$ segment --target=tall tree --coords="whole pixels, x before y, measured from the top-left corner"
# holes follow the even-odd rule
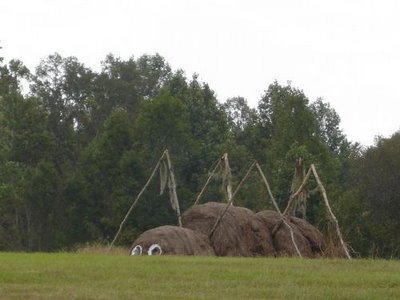
[[[340,128],[340,118],[336,111],[331,107],[329,103],[325,103],[320,97],[314,102],[312,103],[310,107],[316,118],[318,123],[319,132],[323,141],[328,145],[331,150],[338,154],[346,148],[349,144]]]
[[[26,247],[25,249],[38,249],[39,244],[34,242],[34,237],[40,235],[42,222],[48,221],[48,215],[35,216],[36,202],[36,197],[30,197],[34,190],[40,192],[40,186],[34,184],[35,174],[51,155],[54,143],[52,136],[47,130],[47,113],[40,107],[38,99],[31,97],[24,97],[21,93],[21,78],[29,76],[29,71],[19,61],[11,61],[9,66],[2,66],[0,84],[1,88],[0,105],[0,128],[1,132],[0,143],[1,147],[0,176],[0,184],[2,191],[0,196],[3,209],[8,207],[8,212],[4,212],[4,216],[10,216],[16,221],[4,226],[10,230],[3,234],[11,235],[15,234],[15,238],[9,240],[9,247],[20,249]],[[36,195],[44,199],[43,195]]]
[[[130,120],[127,112],[120,107],[114,111],[105,122],[101,134],[96,137],[84,151],[81,164],[82,168],[81,173],[84,178],[77,178],[70,183],[68,192],[80,195],[82,199],[73,200],[73,210],[72,217],[76,214],[82,217],[80,219],[74,218],[76,222],[74,226],[79,230],[79,226],[84,226],[81,230],[83,237],[92,239],[109,240],[114,233],[127,208],[135,191],[143,177],[138,156],[133,150],[134,138],[133,124]]]
[[[249,107],[246,99],[242,97],[234,97],[226,100],[226,102],[222,105],[227,115],[228,121],[234,133],[242,131],[248,126],[253,123],[257,120],[257,111],[254,109]]]
[[[223,108],[226,114],[231,133],[232,133],[235,145],[243,148],[241,152],[246,151],[248,152],[248,156],[245,160],[254,159],[260,159],[265,156],[264,152],[266,147],[265,142],[266,141],[260,120],[260,117],[257,110],[249,107],[247,100],[242,97],[233,97],[235,98],[230,98],[223,104]],[[231,148],[230,151],[235,150]],[[242,157],[245,154],[241,154]]]
[[[400,237],[398,229],[400,225],[399,217],[400,211],[400,192],[399,187],[400,175],[398,171],[400,167],[400,132],[396,132],[391,138],[378,138],[375,146],[367,149],[364,155],[358,160],[356,165],[355,180],[359,199],[362,199],[356,217],[360,220],[360,224],[367,224],[367,231],[363,234],[369,237],[369,254],[387,257],[398,257],[400,254]],[[354,216],[348,215],[347,218],[353,218]],[[359,249],[362,253],[366,250]]]
[[[337,182],[339,167],[338,160],[335,154],[324,141],[322,137],[318,121],[310,106],[308,99],[301,90],[295,88],[290,85],[282,86],[276,82],[271,84],[259,103],[260,124],[263,131],[266,142],[265,156],[263,162],[271,181],[275,193],[282,208],[286,206],[287,200],[289,196],[294,167],[296,160],[301,157],[305,165],[316,164],[320,174],[330,190],[331,185]],[[323,217],[321,202],[316,199],[311,199],[312,206],[309,210],[309,217],[315,222],[320,221]]]
[[[49,56],[37,67],[31,88],[33,95],[38,98],[43,108],[48,114],[48,129],[54,137],[56,142],[53,159],[59,173],[62,174],[65,170],[65,168],[75,164],[79,156],[78,141],[78,133],[87,125],[90,108],[91,86],[94,75],[91,70],[86,68],[73,57],[64,58],[60,55],[56,53]]]

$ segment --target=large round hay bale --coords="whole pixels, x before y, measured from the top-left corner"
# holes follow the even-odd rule
[[[251,210],[240,207],[230,206],[211,238],[211,244],[217,256],[243,256],[274,255],[271,236],[269,231],[255,215]],[[205,204],[192,206],[183,214],[182,219],[183,226],[202,233],[208,236],[216,221],[227,205],[223,203],[209,202]]]
[[[261,219],[254,213],[251,221],[251,225],[253,236],[254,243],[253,245],[252,252],[257,256],[275,256],[275,249],[273,245],[273,239],[272,241],[271,231],[266,227],[264,225]]]
[[[292,240],[290,230],[286,224],[282,221],[280,214],[274,211],[262,211],[255,214],[259,217],[266,227],[268,227],[275,234],[272,234],[273,244],[277,255],[282,256],[298,256],[296,249]],[[295,242],[300,252],[303,257],[314,257],[309,241],[305,238],[297,226],[297,225],[291,222],[285,217],[285,221],[289,224],[292,229]]]
[[[272,232],[277,224],[281,221],[281,219],[280,214],[275,211],[269,210],[265,210],[257,213],[256,214],[260,219],[265,226]]]
[[[190,229],[176,226],[162,226],[148,230],[141,234],[134,242],[130,251],[131,255],[141,255],[139,254],[148,255],[160,255],[158,254],[167,255],[215,255],[212,247],[211,247],[207,236],[199,232],[196,232]]]
[[[324,237],[322,233],[314,226],[312,225],[308,222],[306,220],[295,217],[291,217],[291,222],[297,226],[297,227],[305,238],[309,241],[314,256],[319,256],[323,255],[324,241]]]

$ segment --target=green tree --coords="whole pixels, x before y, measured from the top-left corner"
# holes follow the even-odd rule
[[[238,133],[257,120],[257,111],[249,107],[247,101],[242,97],[233,97],[235,98],[230,98],[226,100],[226,101],[223,105],[224,110],[227,115],[227,118],[231,128],[234,133]]]
[[[214,93],[206,83],[199,82],[196,73],[189,82],[180,69],[173,74],[165,84],[165,89],[174,97],[178,99],[183,103],[187,116],[189,126],[188,131],[190,138],[190,151],[186,152],[185,159],[179,154],[179,162],[183,161],[178,168],[182,183],[186,188],[180,192],[187,201],[182,204],[184,209],[193,202],[195,193],[199,191],[207,178],[207,173],[212,163],[222,155],[226,151],[231,150],[234,144],[227,121],[227,117],[222,105],[218,102]],[[206,196],[205,198],[221,199],[221,192],[215,191]]]
[[[103,62],[103,67],[102,71],[96,78],[94,85],[95,104],[93,112],[93,119],[96,123],[98,128],[115,108],[120,107],[124,108],[128,113],[131,119],[134,120],[138,113],[141,103],[156,96],[164,83],[169,77],[171,71],[169,66],[161,56],[157,54],[153,56],[145,55],[135,60],[133,56],[125,61],[119,58],[109,54]]]
[[[28,246],[27,241],[30,235],[30,213],[27,201],[24,196],[26,189],[25,187],[27,178],[29,178],[29,173],[26,166],[23,164],[11,161],[6,161],[2,160],[0,164],[0,213],[1,217],[0,222],[0,250],[25,250]]]
[[[42,107],[48,114],[48,129],[54,137],[56,141],[52,159],[56,166],[59,173],[61,174],[76,163],[79,157],[79,147],[80,143],[84,144],[85,140],[81,136],[85,134],[84,130],[89,126],[93,94],[92,93],[94,76],[93,72],[82,64],[74,57],[64,58],[60,55],[56,53],[49,56],[39,64],[36,70],[31,87],[32,94],[40,101]]]
[[[135,131],[138,138],[138,145],[143,157],[143,163],[149,170],[153,167],[164,149],[168,148],[172,159],[179,186],[178,194],[182,196],[181,206],[185,207],[185,200],[190,201],[193,197],[193,191],[189,192],[187,185],[189,184],[193,169],[190,169],[195,162],[191,159],[196,151],[197,144],[192,135],[189,114],[183,101],[176,97],[172,96],[169,90],[165,89],[155,98],[150,100],[143,104],[142,108],[135,124]],[[164,218],[165,222],[175,222],[174,215],[168,206],[168,201],[165,197],[154,199],[159,207],[161,205],[168,214],[161,217],[158,213],[159,221]],[[158,191],[154,190],[150,193],[157,195]],[[149,225],[150,217],[145,223]]]
[[[29,70],[19,61],[11,61],[9,65],[1,67],[1,76],[0,85],[1,89],[0,104],[0,128],[1,134],[0,139],[1,153],[0,165],[1,207],[5,222],[3,234],[7,249],[38,249],[43,241],[35,241],[35,236],[41,236],[42,222],[47,222],[49,216],[45,215],[35,216],[35,204],[36,198],[29,195],[40,190],[40,185],[34,184],[36,172],[40,166],[45,164],[46,160],[50,157],[53,150],[53,141],[52,136],[47,130],[47,114],[41,107],[37,99],[32,97],[24,97],[21,93],[21,80],[29,77]],[[39,193],[38,198],[45,198],[44,196]],[[42,235],[45,237],[51,239],[48,235]],[[48,173],[46,176],[52,177]]]
[[[320,135],[325,144],[327,144],[331,150],[338,154],[345,150],[349,145],[349,143],[346,138],[339,126],[340,126],[340,118],[336,111],[332,108],[329,103],[324,103],[322,99],[318,98],[315,102],[312,103],[310,107],[316,118],[318,122],[318,126]]]
[[[69,197],[73,202],[71,216],[75,221],[74,227],[83,235],[74,239],[86,239],[109,240],[115,232],[135,193],[139,188],[138,184],[143,178],[139,158],[133,149],[134,137],[133,125],[129,118],[128,114],[123,108],[115,110],[106,121],[101,134],[93,140],[83,153],[81,165],[81,175],[77,174],[69,183],[68,190]],[[71,194],[83,198],[73,200]],[[79,226],[85,227],[79,230]],[[81,217],[77,219],[76,214]]]
[[[318,147],[320,143],[316,135],[318,129],[316,121],[311,111],[308,107],[309,102],[303,92],[288,85],[282,86],[275,82],[268,89],[260,101],[258,106],[262,127],[267,144],[265,151],[265,158],[266,166],[269,171],[276,195],[283,205],[289,197],[290,183],[294,164],[297,158],[297,154],[307,155],[307,159],[311,159],[310,163],[315,159],[312,154],[318,152],[313,149]],[[288,157],[289,152],[292,154]]]
[[[358,199],[354,200],[360,203],[357,213],[357,217],[368,229],[364,234],[369,237],[369,254],[374,255],[388,257],[396,257],[400,256],[400,235],[398,231],[400,224],[399,218],[400,210],[400,194],[399,185],[400,175],[398,171],[400,167],[400,132],[396,132],[391,138],[378,138],[376,145],[367,149],[361,158],[357,160],[354,177]],[[358,249],[362,253],[366,252],[362,249]],[[347,218],[353,218],[349,214]]]
[[[248,106],[247,100],[242,97],[233,97],[235,98],[230,98],[223,104],[223,108],[226,114],[230,130],[232,134],[235,145],[240,148],[244,148],[242,150],[238,149],[237,150],[243,153],[239,156],[244,156],[245,160],[242,164],[246,164],[250,159],[261,159],[265,156],[264,152],[266,147],[265,143],[266,139],[261,125],[260,118],[257,110]],[[235,146],[232,146],[229,151],[235,151]],[[248,152],[246,156],[243,152]]]
[[[191,145],[190,126],[188,114],[184,105],[181,100],[172,96],[167,91],[162,93],[156,98],[144,103],[136,122],[136,131],[139,136],[140,133],[140,140],[142,143],[144,151],[147,152],[158,150],[157,152],[161,153],[163,149],[167,148],[176,155],[180,155],[185,153]]]
[[[341,163],[337,153],[331,149],[323,134],[324,130],[306,96],[301,90],[294,88],[290,85],[282,86],[276,82],[271,84],[259,103],[258,110],[259,110],[261,135],[265,142],[265,155],[261,160],[269,178],[272,187],[281,209],[285,208],[289,197],[295,161],[301,156],[306,167],[313,163],[315,164],[331,199],[331,204],[335,209],[337,200],[343,192],[340,180]],[[308,204],[307,217],[313,224],[326,223],[323,203],[318,195],[309,197]]]
[[[281,86],[276,82],[270,86],[259,103],[259,110],[263,126],[267,132],[266,137],[270,139],[270,142],[273,147],[275,152],[280,153],[286,153],[294,142],[311,145],[316,142],[315,134],[318,130],[317,123],[312,112],[308,106],[309,102],[303,92],[290,86]]]

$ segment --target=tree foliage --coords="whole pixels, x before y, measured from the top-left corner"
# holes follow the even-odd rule
[[[400,133],[388,139],[378,139],[376,145],[362,152],[359,144],[349,142],[340,127],[340,117],[332,107],[321,99],[311,103],[301,89],[275,82],[269,85],[255,109],[249,106],[245,98],[237,96],[221,104],[208,84],[200,81],[195,73],[189,80],[182,70],[173,71],[163,57],[157,54],[124,60],[111,54],[102,62],[102,69],[96,73],[74,57],[64,57],[56,53],[44,59],[32,74],[19,60],[0,63],[0,250],[54,250],[72,247],[78,243],[96,241],[109,242],[127,210],[163,151],[167,147],[171,155],[178,184],[177,188],[182,210],[190,206],[207,178],[210,167],[224,152],[229,152],[234,185],[238,184],[253,159],[257,159],[265,170],[279,204],[283,210],[288,200],[295,161],[301,157],[306,164],[316,164],[344,230],[346,237],[355,251],[363,255],[400,256],[400,237],[398,233],[399,193],[397,186],[399,165]],[[166,195],[159,195],[159,185],[154,181],[129,219],[118,243],[129,244],[140,232],[158,225],[177,224]],[[268,195],[257,177],[253,173],[235,200],[235,204],[258,210],[269,208]],[[319,196],[309,196],[307,218],[319,226],[326,218]],[[223,199],[224,191],[217,179],[204,194],[205,201]]]
[[[352,175],[352,181],[353,185],[352,192],[353,199],[345,199],[355,203],[347,209],[351,209],[355,220],[351,220],[350,213],[348,222],[353,222],[351,230],[351,236],[356,236],[353,240],[362,255],[366,255],[390,257],[400,257],[400,235],[398,229],[400,225],[400,221],[398,217],[400,213],[400,189],[399,185],[400,175],[398,171],[400,167],[400,131],[387,138],[378,138],[375,146],[368,148],[354,163],[354,171]]]

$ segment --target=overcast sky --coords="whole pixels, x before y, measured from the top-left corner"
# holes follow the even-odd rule
[[[195,72],[216,91],[219,102],[234,96],[244,96],[251,106],[256,106],[261,94],[275,79],[284,84],[290,80],[293,86],[301,88],[312,102],[320,96],[340,114],[344,131],[351,140],[371,145],[376,135],[389,136],[400,128],[400,10],[400,1],[378,0],[374,1],[360,0],[309,1],[293,0],[280,1],[232,0],[114,0],[110,1],[102,0],[0,0],[0,57],[21,59],[32,71],[41,59],[56,51],[63,56],[75,56],[88,66],[98,70],[107,53],[112,53],[125,59],[158,52],[169,62],[173,69],[183,68],[189,78]]]

